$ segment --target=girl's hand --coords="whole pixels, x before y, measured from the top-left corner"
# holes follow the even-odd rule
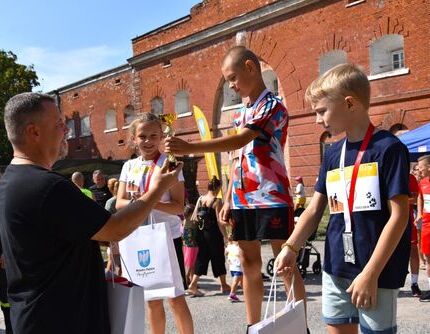
[[[351,300],[354,305],[358,308],[366,309],[375,308],[377,304],[377,288],[378,278],[366,273],[362,272],[354,279],[352,283],[346,291],[347,293],[351,293]]]
[[[231,209],[230,210],[230,205],[226,200],[223,205],[219,213],[219,217],[221,224],[225,225],[229,225],[231,223],[229,222]]]

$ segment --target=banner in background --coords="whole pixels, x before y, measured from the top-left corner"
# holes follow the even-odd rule
[[[194,105],[193,107],[194,115],[201,138],[202,141],[210,140],[212,137],[206,118],[202,111],[199,107]],[[213,176],[215,176],[220,180],[221,180],[216,161],[215,153],[204,153],[208,174],[209,180],[211,180]],[[221,191],[217,197],[222,197]]]

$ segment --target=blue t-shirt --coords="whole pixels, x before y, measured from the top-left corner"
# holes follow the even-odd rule
[[[352,216],[352,226],[356,264],[351,264],[344,261],[342,234],[345,228],[345,223],[343,215],[343,200],[339,169],[340,156],[344,139],[333,144],[326,152],[315,190],[328,198],[330,213],[330,218],[326,236],[325,249],[324,270],[329,274],[350,279],[354,279],[363,269],[371,257],[382,231],[389,219],[390,215],[387,201],[397,195],[403,194],[408,195],[409,165],[408,151],[404,145],[394,136],[389,132],[381,130],[374,134],[362,159],[357,180],[355,195],[354,210]],[[379,277],[378,287],[394,289],[403,286],[408,272],[408,265],[410,250],[410,228],[409,224],[394,252]],[[345,175],[346,183],[350,180],[354,164],[362,141],[353,143],[347,142],[345,157]]]

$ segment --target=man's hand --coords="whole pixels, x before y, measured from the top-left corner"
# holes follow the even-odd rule
[[[368,274],[362,272],[354,279],[352,283],[346,291],[347,293],[351,293],[351,302],[358,308],[366,309],[375,308],[377,305],[377,288],[378,278]]]
[[[150,185],[150,189],[160,189],[164,192],[168,190],[175,184],[178,182],[178,176],[183,166],[183,162],[178,162],[176,167],[173,171],[169,171],[169,162],[167,158],[163,164],[161,168],[154,172],[153,179]]]
[[[166,153],[169,153],[181,155],[192,153],[193,153],[191,149],[191,144],[179,138],[175,137],[167,137],[165,140],[165,149],[164,149]]]
[[[278,276],[283,277],[289,277],[294,274],[294,269],[296,265],[296,259],[297,255],[291,250],[287,247],[284,247],[278,255],[275,261],[274,266],[275,269]]]
[[[219,213],[219,216],[221,224],[226,225],[228,225],[230,222],[230,214],[231,210],[230,207],[230,203],[226,201],[223,205]]]

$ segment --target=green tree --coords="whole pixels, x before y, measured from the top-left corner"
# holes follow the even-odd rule
[[[17,63],[17,57],[13,52],[9,51],[0,50],[0,165],[4,165],[10,162],[12,155],[12,149],[8,141],[4,123],[4,108],[7,101],[13,96],[20,93],[31,91],[33,87],[38,86],[39,84],[37,75],[32,66],[27,66]]]

